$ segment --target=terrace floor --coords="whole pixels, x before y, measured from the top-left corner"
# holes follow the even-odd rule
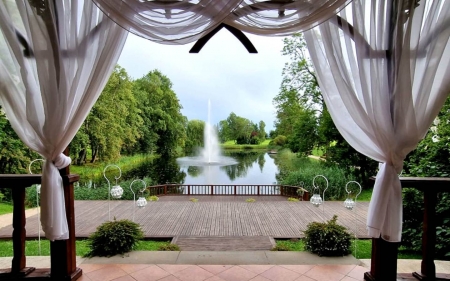
[[[206,196],[195,196],[199,202],[191,202],[189,196],[162,196],[158,202],[149,202],[145,208],[139,209],[135,207],[132,201],[104,201],[75,201],[76,229],[75,233],[78,238],[88,237],[102,223],[108,220],[109,204],[111,219],[131,219],[140,224],[146,237],[234,237],[238,236],[243,237],[252,236],[278,238],[300,238],[309,223],[314,221],[321,222],[331,219],[334,214],[338,215],[338,223],[346,227],[359,238],[368,238],[365,225],[368,207],[368,202],[358,202],[354,210],[347,210],[340,201],[327,201],[323,206],[315,207],[308,202],[288,202],[286,197],[278,196],[252,196],[257,201],[252,203],[244,201],[251,196],[221,196],[223,195]],[[27,237],[38,237],[38,219],[37,214],[27,218],[26,225]],[[0,228],[0,238],[11,237],[12,225],[7,225]]]

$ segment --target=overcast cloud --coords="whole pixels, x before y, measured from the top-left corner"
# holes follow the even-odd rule
[[[241,43],[226,30],[222,30],[213,37],[204,47],[199,54],[188,54],[193,44],[178,46],[157,44],[130,34],[129,35],[118,63],[127,70],[128,74],[134,79],[140,78],[151,70],[158,69],[172,81],[174,89],[183,107],[182,112],[189,120],[196,119],[207,121],[207,109],[208,99],[211,99],[211,115],[212,123],[216,124],[221,120],[226,119],[231,112],[257,123],[262,119],[266,124],[266,131],[272,130],[275,117],[275,111],[272,102],[280,87],[282,70],[287,58],[281,55],[282,45],[282,38],[247,35],[258,50],[258,54],[249,54]]]

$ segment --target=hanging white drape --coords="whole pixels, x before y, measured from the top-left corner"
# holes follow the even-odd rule
[[[70,159],[62,154],[76,133],[100,94],[117,61],[128,33],[110,20],[89,0],[83,2],[75,0],[39,1],[16,0],[14,1],[0,1],[0,102],[13,128],[24,143],[44,157],[46,161],[43,171],[41,192],[42,226],[47,238],[51,240],[67,239],[69,235],[66,218],[62,180],[58,170],[70,165]]]
[[[225,23],[238,29],[250,33],[260,35],[286,35],[308,29],[328,19],[352,0],[304,0],[288,1],[280,0],[270,1],[248,0],[205,0],[167,1],[163,0],[155,1],[127,0],[93,0],[108,16],[128,31],[144,38],[163,44],[184,44],[196,41],[209,32],[221,23]]]
[[[396,1],[374,0],[354,0],[350,5],[328,21],[305,33],[305,37],[327,107],[338,129],[345,139],[358,151],[382,163],[376,178],[373,195],[370,204],[367,223],[369,234],[374,237],[396,242],[401,240],[402,212],[401,186],[398,175],[401,171],[405,157],[425,135],[429,127],[445,101],[450,91],[450,46],[449,42],[450,30],[450,1],[417,1],[402,0]]]

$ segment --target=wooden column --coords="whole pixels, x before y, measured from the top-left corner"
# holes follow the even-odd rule
[[[373,238],[372,241],[371,268],[370,272],[366,272],[364,275],[364,280],[371,281],[393,281],[397,280],[397,260],[398,248],[400,243],[396,243],[388,242],[380,238]]]
[[[65,203],[66,215],[69,233],[69,239],[65,240],[57,240],[50,243],[50,253],[51,269],[50,274],[52,279],[59,280],[77,280],[82,274],[82,270],[76,267],[75,223],[74,204],[74,196],[73,183],[79,180],[79,175],[70,175],[70,166],[65,168],[60,170],[60,174],[63,180]],[[68,147],[64,152],[65,156],[69,154]]]
[[[26,235],[26,231],[25,227],[26,223],[25,210],[25,188],[41,182],[41,175],[0,175],[0,187],[4,189],[7,188],[11,189],[12,193],[13,207],[13,218],[12,222],[13,230],[12,236],[13,244],[13,256],[11,269],[0,269],[0,280],[17,280],[23,278],[36,269],[32,267],[26,267],[25,245]]]
[[[413,276],[420,280],[436,280],[436,269],[434,261],[435,255],[436,233],[436,221],[435,217],[436,213],[435,207],[437,202],[437,192],[430,190],[424,190],[424,218],[423,222],[422,245],[422,252],[421,273],[415,272],[414,271]]]

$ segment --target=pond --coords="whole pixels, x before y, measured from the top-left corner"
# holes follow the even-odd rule
[[[238,163],[234,165],[224,166],[180,166],[175,159],[156,159],[145,164],[124,174],[124,179],[149,177],[159,184],[170,183],[189,184],[242,185],[264,185],[277,184],[276,175],[279,171],[274,159],[276,155],[269,154],[265,151],[234,151],[223,153],[227,156],[234,158]]]

